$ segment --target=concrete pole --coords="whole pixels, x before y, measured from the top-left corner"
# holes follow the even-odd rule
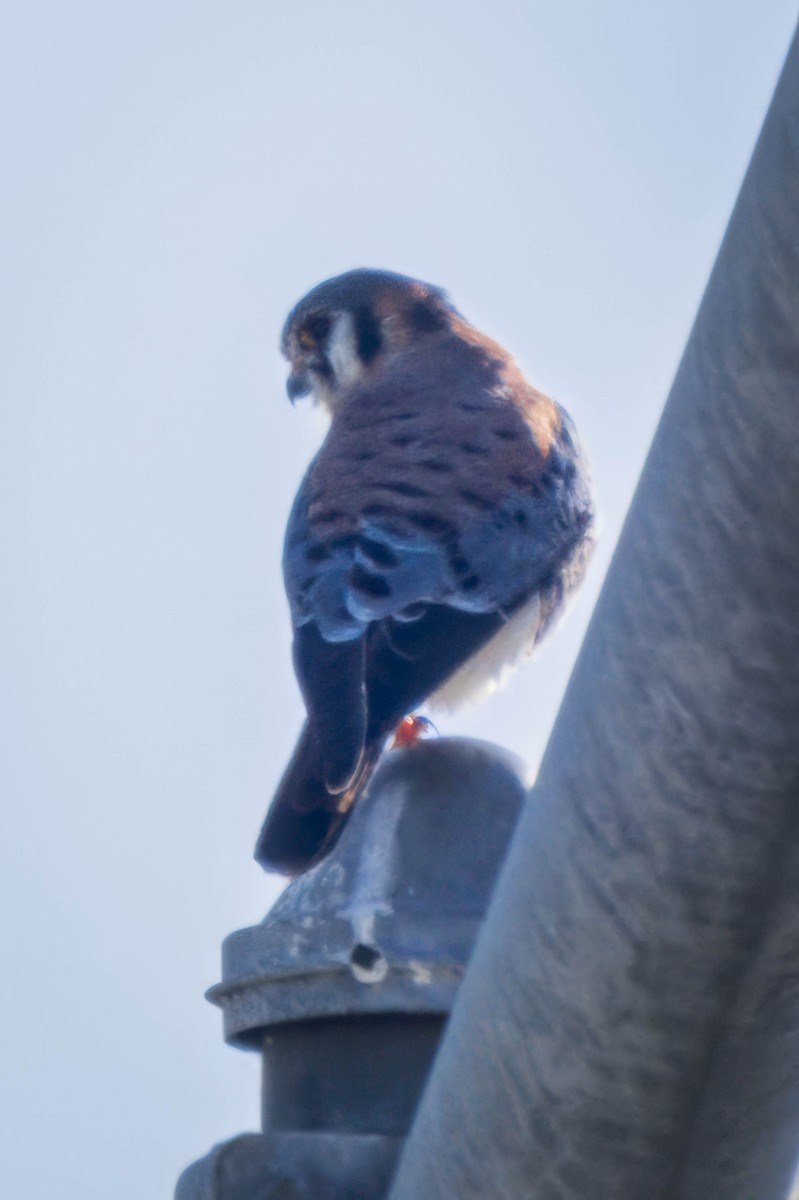
[[[797,824],[799,820],[799,45],[794,42],[716,263],[598,607],[554,731],[532,800],[520,823],[392,1190],[393,1200],[603,1200],[770,1200],[785,1197],[799,1141],[799,1016],[797,1012]]]

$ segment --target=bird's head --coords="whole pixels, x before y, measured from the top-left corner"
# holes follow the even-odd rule
[[[344,403],[354,387],[367,383],[371,374],[383,368],[389,359],[418,344],[419,339],[446,329],[457,314],[442,290],[408,277],[379,270],[356,269],[316,285],[290,312],[284,327],[280,346],[291,367],[286,389],[291,400],[310,394],[333,412]]]

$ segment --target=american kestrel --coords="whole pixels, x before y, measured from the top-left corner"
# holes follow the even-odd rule
[[[293,505],[285,538],[284,573],[294,632],[293,660],[307,712],[306,722],[261,831],[255,856],[265,868],[297,874],[328,852],[374,768],[385,741],[407,715],[431,697],[450,702],[462,693],[485,687],[532,649],[560,607],[565,594],[581,578],[591,539],[593,508],[587,474],[572,424],[561,406],[528,384],[510,354],[463,319],[441,289],[404,276],[378,270],[354,270],[317,285],[290,311],[280,345],[291,367],[286,387],[291,400],[311,393],[333,418],[325,440],[309,468]]]

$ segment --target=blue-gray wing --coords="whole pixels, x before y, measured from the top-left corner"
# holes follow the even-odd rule
[[[338,488],[320,490],[320,482],[331,475],[324,448],[309,470],[298,495],[288,525],[284,558],[285,581],[295,629],[313,621],[324,639],[335,642],[360,638],[370,624],[390,617],[400,621],[417,617],[420,605],[439,604],[474,613],[507,612],[551,578],[576,544],[584,538],[591,514],[588,486],[566,418],[542,465],[532,455],[529,469],[497,473],[487,481],[484,468],[476,480],[452,458],[453,471],[437,471],[431,481],[423,463],[405,462],[401,473],[396,469],[341,474]]]

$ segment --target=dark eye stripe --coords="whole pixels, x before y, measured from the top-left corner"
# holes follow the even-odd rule
[[[379,323],[372,310],[367,306],[363,306],[355,312],[355,331],[357,352],[362,361],[367,364],[372,361],[379,352],[382,345],[382,336]]]

